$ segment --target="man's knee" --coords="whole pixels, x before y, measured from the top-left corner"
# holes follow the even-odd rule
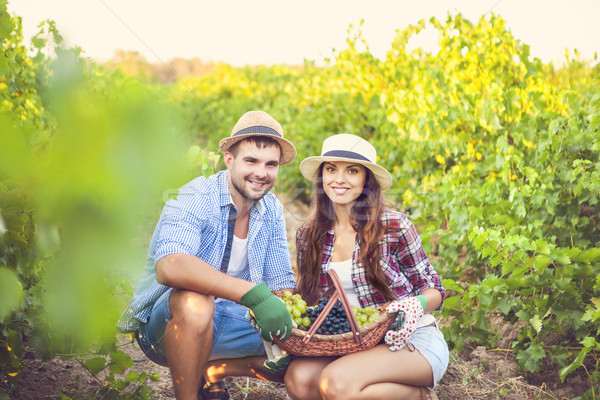
[[[176,324],[196,325],[199,328],[203,328],[212,327],[212,322],[214,314],[214,297],[191,291],[175,289],[171,295],[169,301],[169,307],[172,317],[172,322]]]

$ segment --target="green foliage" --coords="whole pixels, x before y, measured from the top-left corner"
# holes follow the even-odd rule
[[[309,200],[310,188],[297,169],[301,159],[319,153],[322,140],[333,133],[350,132],[366,137],[379,151],[379,162],[391,172],[395,184],[386,194],[422,229],[423,244],[433,260],[448,292],[442,315],[450,321],[443,333],[458,351],[469,341],[495,347],[501,324],[513,324],[519,333],[512,346],[522,371],[537,372],[552,362],[561,368],[560,379],[584,370],[592,386],[598,385],[600,257],[600,87],[600,67],[568,56],[563,66],[547,65],[529,55],[529,48],[511,35],[501,17],[491,14],[472,24],[458,13],[442,22],[432,18],[398,32],[384,60],[373,57],[357,26],[349,29],[346,49],[333,53],[324,68],[308,62],[299,67],[280,66],[235,68],[223,64],[202,78],[187,78],[165,87],[140,82],[82,60],[76,49],[62,49],[60,35],[50,21],[41,26],[30,53],[22,43],[20,20],[6,13],[6,1],[0,0],[0,31],[3,45],[0,60],[0,245],[0,329],[0,383],[17,380],[24,340],[47,358],[57,354],[81,354],[98,345],[83,364],[94,374],[107,370],[106,396],[130,394],[132,381],[143,398],[145,374],[130,373],[123,380],[114,377],[128,368],[129,360],[115,350],[114,322],[131,292],[147,243],[136,244],[131,240],[154,221],[161,202],[192,176],[212,173],[219,163],[218,141],[228,135],[239,116],[250,109],[264,109],[281,122],[286,136],[297,146],[298,159],[282,168],[274,191],[290,200]],[[437,31],[439,51],[410,50],[410,41],[427,27]]]
[[[14,309],[18,308],[21,304],[23,295],[21,285],[17,277],[14,272],[6,268],[0,268],[0,320],[5,320]]]
[[[0,387],[5,393],[18,384],[22,367],[20,359],[26,345],[32,347],[45,359],[60,355],[70,358],[88,354],[108,355],[110,363],[106,363],[103,356],[93,357],[84,364],[93,375],[107,366],[108,387],[123,385],[117,376],[133,365],[131,358],[115,348],[116,338],[115,323],[127,300],[123,288],[130,296],[132,275],[139,273],[136,267],[143,263],[146,244],[138,244],[139,227],[155,217],[165,187],[177,186],[186,178],[185,141],[184,131],[175,107],[161,100],[158,90],[117,73],[109,73],[81,58],[77,49],[61,48],[61,38],[52,22],[42,24],[29,52],[22,42],[20,19],[8,14],[5,1],[0,1],[1,54],[0,59],[0,131],[3,135],[0,150]]]
[[[154,380],[158,380],[158,373],[149,375],[147,372],[130,371],[122,378],[114,376],[124,374],[127,369],[131,368],[134,364],[130,356],[126,355],[122,350],[115,350],[109,354],[108,358],[101,356],[92,357],[84,361],[78,357],[78,361],[94,376],[98,379],[105,381],[102,389],[98,392],[97,396],[101,398],[118,399],[149,399],[154,392],[149,389],[145,384],[148,378]],[[104,379],[100,379],[99,374],[107,369],[111,372]]]

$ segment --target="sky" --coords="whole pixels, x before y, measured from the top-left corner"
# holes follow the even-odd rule
[[[384,58],[397,31],[432,16],[444,22],[448,14],[460,13],[475,24],[481,16],[494,12],[506,20],[508,28],[516,38],[529,45],[531,54],[545,62],[564,60],[565,49],[577,49],[583,59],[592,60],[596,52],[600,57],[600,0],[395,0],[391,1],[319,0],[288,1],[284,0],[169,0],[9,0],[8,12],[22,17],[26,40],[36,33],[40,22],[47,19],[54,20],[67,45],[81,47],[85,56],[104,62],[113,57],[116,49],[137,51],[150,62],[166,62],[176,57],[226,63],[236,66],[264,64],[302,64],[305,59],[319,63],[325,58],[345,48],[350,24],[358,25],[363,18],[362,32],[373,55]],[[415,44],[430,50],[435,50],[436,37],[426,32],[415,39]]]

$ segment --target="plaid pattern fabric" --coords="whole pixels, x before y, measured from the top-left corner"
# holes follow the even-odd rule
[[[380,264],[386,275],[390,286],[399,299],[418,295],[427,288],[437,288],[445,299],[445,292],[440,279],[421,246],[421,240],[412,224],[405,214],[390,210],[385,210],[381,222],[393,230],[385,234],[381,243],[381,253]],[[366,274],[359,264],[360,249],[357,243],[352,256],[352,276],[353,284],[362,307],[369,306],[376,307],[386,303],[384,296],[374,287],[367,282]],[[327,289],[326,273],[332,256],[335,240],[334,231],[330,230],[325,237],[323,245],[323,256],[321,262],[321,287],[323,291]],[[303,225],[297,232],[297,249],[299,257],[299,262],[302,262],[302,255],[307,245],[306,230]]]
[[[194,255],[205,261],[215,269],[220,270],[227,243],[230,208],[234,207],[227,182],[227,171],[222,171],[208,178],[199,177],[181,188],[176,200],[168,200],[164,207],[151,241],[144,270],[136,288],[131,303],[122,314],[116,326],[123,333],[136,331],[141,323],[146,323],[154,303],[169,287],[157,283],[155,265],[158,260],[170,254],[179,253]],[[264,281],[271,290],[296,287],[287,243],[286,226],[282,206],[273,193],[267,193],[261,200],[253,205],[250,212],[248,239],[248,266],[239,277],[257,284]]]

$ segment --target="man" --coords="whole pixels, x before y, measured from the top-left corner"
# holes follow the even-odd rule
[[[291,335],[292,321],[285,305],[270,291],[296,287],[289,254],[282,206],[270,190],[275,183],[280,165],[288,163],[296,157],[295,147],[283,137],[281,125],[266,112],[250,111],[242,116],[234,127],[230,136],[219,143],[227,169],[206,178],[197,178],[181,188],[176,200],[170,200],[166,203],[152,238],[145,268],[130,305],[124,312],[116,326],[123,332],[135,332],[140,347],[151,360],[170,368],[177,399],[230,398],[222,381],[223,376],[209,376],[208,384],[204,384],[204,374],[210,366],[225,365],[229,375],[246,375],[261,369],[265,353],[261,339],[272,340],[273,335],[285,340]],[[258,332],[244,318],[249,308],[253,312]]]

